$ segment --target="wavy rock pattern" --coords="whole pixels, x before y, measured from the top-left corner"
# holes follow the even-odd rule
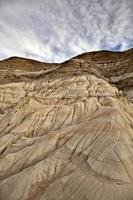
[[[133,200],[133,99],[133,49],[122,53],[115,53],[106,51],[89,53],[81,55],[61,64],[49,64],[18,58],[11,58],[0,62],[0,168],[0,200]]]

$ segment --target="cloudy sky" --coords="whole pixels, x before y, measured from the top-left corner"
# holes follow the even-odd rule
[[[48,62],[60,62],[81,53],[88,51],[94,51],[102,49],[106,49],[116,51],[122,51],[133,47],[133,0],[0,0],[0,59],[12,56],[18,56],[36,59]]]

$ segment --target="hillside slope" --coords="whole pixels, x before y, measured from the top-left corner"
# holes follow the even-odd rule
[[[50,64],[19,58],[11,58],[0,62],[0,200],[104,200],[133,200],[133,103],[133,49],[123,52],[112,52],[106,51],[87,53],[78,56],[60,64]]]

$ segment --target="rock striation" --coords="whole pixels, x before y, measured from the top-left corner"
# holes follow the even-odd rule
[[[86,53],[73,58],[63,63],[49,64],[17,57],[13,57],[0,62],[0,200],[133,200],[133,49],[123,52],[115,52],[105,51]]]

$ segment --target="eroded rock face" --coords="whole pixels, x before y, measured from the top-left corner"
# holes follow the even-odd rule
[[[0,69],[1,73],[0,78],[0,200],[87,200],[133,200],[133,97],[133,65],[133,49],[122,53],[104,52],[99,52],[89,53],[81,55],[61,64],[49,64],[18,58],[11,58],[0,62]]]

